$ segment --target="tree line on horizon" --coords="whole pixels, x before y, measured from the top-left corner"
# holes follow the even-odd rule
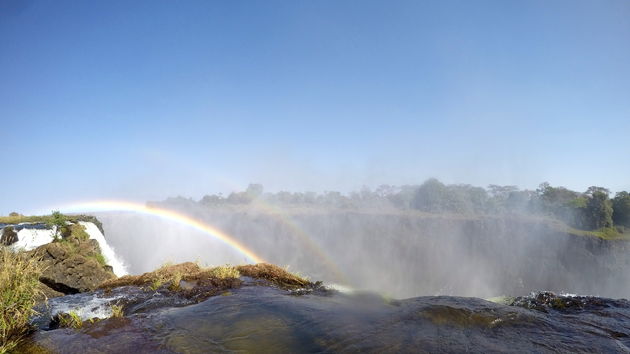
[[[561,186],[555,187],[546,182],[539,185],[536,190],[522,190],[515,186],[490,185],[486,188],[464,184],[445,184],[432,177],[420,185],[408,185],[400,186],[382,185],[373,190],[365,187],[358,191],[345,194],[335,191],[326,191],[322,193],[308,192],[292,192],[282,191],[274,193],[265,192],[261,184],[250,184],[245,191],[231,193],[226,197],[221,194],[206,195],[198,202],[181,197],[165,199],[166,204],[183,204],[192,203],[211,206],[248,204],[257,199],[276,205],[308,205],[350,209],[355,208],[378,208],[387,207],[405,210],[417,210],[430,213],[443,213],[473,215],[478,214],[507,214],[512,213],[542,215],[555,218],[573,227],[584,230],[595,230],[616,227],[621,232],[630,227],[630,194],[626,191],[618,192],[612,198],[610,191],[604,187],[592,186],[583,192],[574,191]]]

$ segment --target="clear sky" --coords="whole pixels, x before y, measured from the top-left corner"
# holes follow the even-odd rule
[[[350,190],[382,184],[418,184],[433,176],[447,183],[512,184],[531,189],[544,181],[582,191],[594,184],[617,190],[630,190],[630,1],[547,1],[268,1],[33,1],[1,0],[0,5],[0,121],[2,162],[0,212],[37,210],[47,205],[81,199],[122,198],[140,201],[178,195],[199,198],[205,194],[244,188],[249,182],[260,182],[269,190]]]

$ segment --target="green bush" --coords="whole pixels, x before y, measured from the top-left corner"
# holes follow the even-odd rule
[[[89,239],[89,235],[86,231],[86,227],[80,224],[74,224],[69,227],[70,231],[70,236],[78,239],[82,241],[88,240]]]
[[[53,235],[56,242],[59,238],[59,233],[66,233],[68,230],[66,223],[67,221],[67,217],[58,211],[53,211],[50,217],[47,221],[48,227],[55,227],[55,234]]]

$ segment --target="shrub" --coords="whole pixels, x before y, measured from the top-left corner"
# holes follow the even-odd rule
[[[67,227],[66,223],[67,219],[65,215],[58,211],[53,211],[50,217],[47,222],[48,226],[55,228],[55,232],[53,236],[54,236],[55,241],[58,240],[59,233],[68,230]]]
[[[30,258],[20,253],[15,253],[4,247],[0,247],[0,354],[12,350],[29,330],[29,317],[34,313],[32,309],[40,292],[39,287],[39,277],[42,270],[36,258]]]

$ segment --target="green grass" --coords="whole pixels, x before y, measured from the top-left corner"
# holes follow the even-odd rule
[[[69,328],[79,329],[83,326],[83,322],[78,314],[74,311],[70,311],[69,313],[61,313],[58,315],[59,321],[59,325],[60,327]]]
[[[36,302],[36,298],[39,294],[39,279],[42,269],[35,258],[27,258],[23,254],[10,251],[4,247],[0,247],[0,353],[10,352],[29,330],[29,317],[34,313],[32,309]]]
[[[14,224],[25,223],[39,223],[54,224],[56,221],[65,220],[73,222],[76,222],[78,217],[63,215],[65,214],[57,214],[34,216],[26,216],[19,214],[12,214],[8,216],[0,216],[0,223]]]
[[[80,242],[83,242],[89,240],[89,235],[86,231],[85,227],[80,224],[74,224],[69,227],[70,232],[69,236],[61,239],[58,242],[63,245],[66,250],[69,254],[77,254],[81,253],[81,249]],[[101,253],[92,254],[83,255],[94,260],[100,265],[103,266],[108,265],[105,258]],[[76,243],[78,239],[79,243]]]
[[[595,237],[600,238],[606,240],[630,240],[630,232],[626,231],[623,233],[614,228],[604,228],[597,230],[591,231],[581,230],[569,227],[568,226],[566,232],[574,235],[590,237]]]
[[[76,238],[80,240],[87,240],[89,239],[89,235],[86,231],[86,227],[80,224],[74,224],[70,226],[70,237],[72,237]]]
[[[41,216],[28,216],[18,215],[16,216],[0,216],[0,223],[13,224],[17,224],[26,222],[37,223],[47,223],[53,220],[51,215]]]
[[[124,313],[123,310],[123,306],[119,305],[112,305],[111,308],[112,313],[111,318],[119,318],[123,317]]]
[[[596,230],[583,230],[572,227],[556,219],[544,219],[547,225],[554,230],[572,235],[586,237],[594,237],[606,240],[620,240],[625,241],[630,240],[630,230],[626,230],[623,228],[618,227],[604,228]]]
[[[42,223],[51,224],[59,220],[59,216],[55,217],[53,214],[49,215],[27,216],[12,213],[11,215],[7,216],[0,216],[0,223],[10,224],[29,223]],[[72,215],[60,214],[64,219],[70,222],[75,223],[81,221],[98,222],[95,218],[85,215]]]
[[[93,258],[94,259],[102,266],[108,265],[106,263],[105,257],[101,254],[101,253],[97,253]]]
[[[154,279],[149,286],[151,290],[155,291],[159,289],[163,284],[163,281],[159,279]]]

